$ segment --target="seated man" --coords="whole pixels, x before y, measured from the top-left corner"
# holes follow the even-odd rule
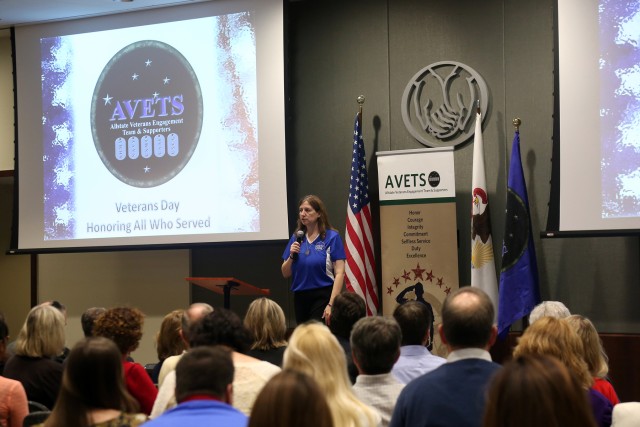
[[[352,384],[354,383],[358,374],[358,370],[354,364],[351,355],[350,335],[353,327],[358,320],[366,316],[366,305],[364,299],[354,292],[343,292],[334,298],[333,304],[331,308],[331,319],[329,324],[329,328],[344,350],[347,361],[347,370]]]
[[[351,344],[353,360],[359,371],[353,390],[357,397],[363,402],[377,410],[380,414],[382,419],[381,427],[388,427],[398,397],[404,386],[390,372],[400,353],[401,331],[396,321],[391,318],[374,316],[361,319],[355,324],[351,334]]]
[[[398,306],[394,311],[393,316],[399,325],[402,332],[402,341],[400,351],[400,356],[393,368],[392,373],[401,383],[406,384],[418,377],[433,370],[446,362],[444,358],[430,354],[426,346],[431,340],[429,325],[434,321],[430,311],[423,303],[416,301],[408,301]]]
[[[442,323],[438,328],[441,339],[450,352],[447,363],[407,384],[398,399],[391,421],[391,427],[480,427],[482,423],[487,386],[500,366],[492,361],[488,349],[494,344],[497,334],[497,327],[493,322],[495,313],[493,303],[483,291],[474,287],[463,287],[447,296],[442,307]]]
[[[183,355],[176,367],[176,385],[175,390],[176,398],[179,404],[145,425],[150,427],[199,426],[219,425],[229,427],[245,427],[248,422],[247,417],[232,406],[232,385],[234,373],[234,367],[230,351],[222,346],[202,346],[191,350]]]

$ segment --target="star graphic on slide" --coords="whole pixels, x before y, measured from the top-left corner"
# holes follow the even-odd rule
[[[159,93],[155,92],[154,91],[153,96],[154,99],[158,97],[159,95]]]
[[[412,269],[412,270],[414,274],[415,275],[414,280],[416,280],[419,278],[424,281],[423,274],[426,270],[425,269],[421,269],[419,264],[418,262],[416,269]]]
[[[431,271],[427,273],[427,278],[425,279],[431,282],[433,282],[434,275],[432,271],[431,269]]]
[[[394,278],[393,283],[393,285],[397,286],[396,287],[396,288],[400,285],[400,281],[399,278]]]
[[[149,67],[151,65],[152,61],[148,59],[147,60],[145,63],[146,67]]]
[[[147,173],[150,171],[150,167],[146,166],[144,168],[144,172]]]
[[[163,80],[163,81],[165,85],[169,83],[170,81],[171,80],[167,77],[166,76]]]
[[[105,106],[111,103],[111,101],[113,98],[114,97],[110,97],[108,93],[105,98],[101,98],[105,101]]]
[[[401,276],[404,280],[405,278],[405,283],[409,280],[411,280],[410,273],[405,270],[404,269],[404,274]]]
[[[393,292],[393,291],[391,287],[388,287],[387,290],[387,294],[391,295]]]
[[[132,80],[137,80],[139,76],[137,73],[135,73],[131,76],[132,78]]]
[[[437,287],[438,285],[441,289],[443,285],[443,278],[437,278]]]
[[[444,293],[448,295],[450,294],[451,290],[451,288],[449,287],[445,287],[445,289]]]

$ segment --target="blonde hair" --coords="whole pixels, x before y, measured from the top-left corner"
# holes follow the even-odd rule
[[[28,314],[16,340],[16,349],[15,353],[18,355],[32,357],[54,357],[59,355],[63,351],[65,343],[65,335],[64,330],[65,320],[63,314],[56,308],[50,305],[39,305],[32,308]]]
[[[286,321],[284,313],[281,307],[274,301],[270,299],[262,297],[253,301],[250,305],[244,319],[244,325],[249,331],[253,341],[250,349],[267,350],[282,347],[288,345],[285,338],[286,332]]]
[[[602,344],[602,342],[594,325],[588,318],[580,315],[571,315],[565,319],[572,328],[573,328],[581,339],[584,347],[583,357],[588,366],[591,375],[598,378],[605,378],[608,373],[608,358]]]
[[[584,350],[582,341],[576,332],[571,328],[566,320],[552,317],[542,317],[526,329],[514,351],[513,358],[529,355],[549,355],[557,358],[574,374],[585,389],[592,386],[593,380],[583,356]]]
[[[335,337],[326,326],[316,322],[300,325],[294,330],[284,355],[283,368],[300,371],[314,378],[326,396],[335,426],[346,427],[362,427],[365,419],[371,427],[376,424],[376,415],[374,411],[358,399],[353,392],[347,371],[347,366],[345,353]]]

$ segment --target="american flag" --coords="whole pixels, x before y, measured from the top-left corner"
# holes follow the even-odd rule
[[[377,315],[379,305],[375,269],[370,202],[368,192],[368,180],[364,145],[361,128],[361,112],[355,117],[353,152],[349,191],[346,227],[346,285],[348,290],[356,293],[365,299],[367,310],[367,315]]]

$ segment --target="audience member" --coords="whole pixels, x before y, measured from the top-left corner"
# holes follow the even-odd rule
[[[138,405],[134,398],[128,393],[124,383],[121,350],[110,340],[103,337],[88,337],[78,342],[70,353],[65,365],[65,369],[58,399],[44,427],[135,427],[147,420],[144,414],[137,413]]]
[[[353,327],[358,320],[366,316],[366,305],[364,299],[354,292],[342,292],[335,297],[331,309],[331,320],[328,327],[338,340],[345,353],[349,378],[352,384],[354,384],[359,371],[353,362],[351,354],[350,334]]]
[[[151,378],[154,383],[158,383],[158,378],[160,370],[164,362],[168,357],[181,355],[187,347],[180,333],[184,311],[180,309],[178,310],[173,310],[164,317],[156,337],[156,347],[158,360],[151,373]]]
[[[427,347],[433,338],[430,334],[430,326],[433,321],[431,312],[423,303],[416,301],[408,301],[396,307],[392,315],[399,325],[402,333],[402,339],[399,358],[392,370],[392,374],[402,383],[407,384],[412,380],[433,370],[445,363],[446,359],[431,354]]]
[[[258,359],[266,361],[281,367],[284,352],[287,344],[286,339],[286,333],[287,329],[285,316],[283,310],[275,301],[264,297],[254,300],[250,305],[244,319],[244,325],[249,332],[253,341],[250,349],[247,354]]]
[[[532,324],[525,330],[514,351],[513,356],[517,357],[527,355],[549,355],[558,358],[580,382],[583,388],[588,394],[595,419],[598,425],[602,427],[611,425],[612,405],[607,398],[592,388],[593,379],[583,358],[584,348],[581,340],[575,331],[571,328],[566,320],[552,317],[542,317]]]
[[[52,360],[57,356],[61,354],[65,344],[64,323],[64,317],[59,310],[48,304],[43,304],[35,307],[30,310],[15,342],[15,355],[6,362],[3,375],[8,378],[20,381],[25,389],[28,400],[35,401],[44,405],[49,408],[53,407],[61,384],[63,368],[62,364]]]
[[[488,383],[501,366],[491,361],[488,349],[494,344],[497,334],[497,329],[493,322],[494,318],[494,307],[488,296],[480,288],[470,287],[463,287],[447,296],[442,307],[442,321],[438,329],[442,342],[450,352],[446,363],[409,383],[400,394],[391,421],[391,426],[422,427],[428,426],[453,427],[480,426],[485,406],[485,395]]]
[[[83,331],[85,337],[89,337],[93,336],[93,327],[97,318],[107,310],[103,307],[91,307],[84,311],[84,312],[81,316],[81,323]]]
[[[334,426],[327,400],[314,379],[302,372],[291,370],[285,370],[271,378],[257,397],[252,410],[248,427],[330,427]]]
[[[620,401],[612,385],[607,379],[608,369],[608,359],[601,340],[595,327],[589,319],[580,315],[571,315],[565,319],[571,327],[575,330],[582,341],[584,349],[583,357],[594,380],[592,388],[598,391],[602,394],[614,405],[618,404]]]
[[[429,328],[429,335],[431,338],[427,344],[427,349],[431,352],[433,348],[434,326],[434,314],[432,306],[424,297],[425,291],[422,283],[419,282],[415,284],[407,287],[396,296],[396,302],[400,305],[410,301],[416,301],[422,303],[428,309],[430,322],[428,326]],[[415,299],[408,299],[407,296],[413,292]]]
[[[208,304],[199,302],[191,304],[189,308],[184,312],[181,321],[180,335],[185,345],[185,349],[189,348],[189,331],[193,324],[194,324],[208,314],[214,311],[213,307]],[[176,355],[167,357],[163,363],[158,376],[158,386],[161,387],[165,378],[169,372],[175,370],[175,368],[182,355],[183,354]]]
[[[380,422],[380,415],[375,411],[360,401],[353,392],[347,373],[346,357],[337,339],[325,325],[315,322],[298,325],[290,339],[284,358],[284,368],[297,370],[313,377],[326,397],[333,421],[334,426],[347,427],[370,427],[377,426]]]
[[[624,403],[620,403],[614,406],[612,420],[612,427],[640,427],[640,402],[626,402]]]
[[[530,355],[518,357],[507,364],[494,378],[488,395],[483,427],[537,427],[541,426],[554,427],[596,427],[587,397],[580,383],[559,360],[551,356]]]
[[[250,414],[255,399],[262,388],[271,377],[280,372],[280,368],[270,363],[243,354],[248,350],[251,340],[248,332],[244,326],[241,319],[232,311],[224,309],[216,309],[194,324],[189,333],[190,339],[190,348],[195,348],[201,346],[222,345],[231,349],[235,372],[233,384],[233,405],[247,416]],[[176,379],[177,373],[174,371],[167,374],[161,387],[150,418],[155,418],[168,409],[176,405],[175,392]]]
[[[401,331],[396,321],[392,318],[374,316],[360,319],[355,325],[351,334],[351,344],[353,359],[359,371],[353,390],[356,395],[361,401],[377,410],[380,414],[382,419],[382,427],[388,427],[398,397],[404,386],[391,374],[391,370],[400,355]]]
[[[222,346],[200,346],[189,351],[180,360],[175,369],[176,379],[175,394],[178,405],[146,424],[150,427],[160,427],[205,426],[218,425],[226,427],[245,427],[247,423],[247,416],[231,406],[233,391],[234,367],[230,351]]]
[[[96,320],[93,330],[94,335],[108,338],[115,342],[121,352],[126,386],[129,392],[138,402],[143,413],[149,415],[157,395],[157,389],[142,365],[126,360],[130,353],[137,349],[142,335],[144,316],[139,309],[127,307],[117,307],[109,309]]]
[[[532,324],[539,319],[545,317],[565,318],[571,315],[569,310],[562,302],[558,301],[543,301],[543,302],[534,307],[534,308],[529,315],[529,324]]]
[[[0,426],[5,427],[22,427],[23,420],[28,411],[27,398],[24,388],[20,382],[0,376]],[[0,312],[0,360],[4,360],[5,345],[7,341],[8,329],[4,317]]]

